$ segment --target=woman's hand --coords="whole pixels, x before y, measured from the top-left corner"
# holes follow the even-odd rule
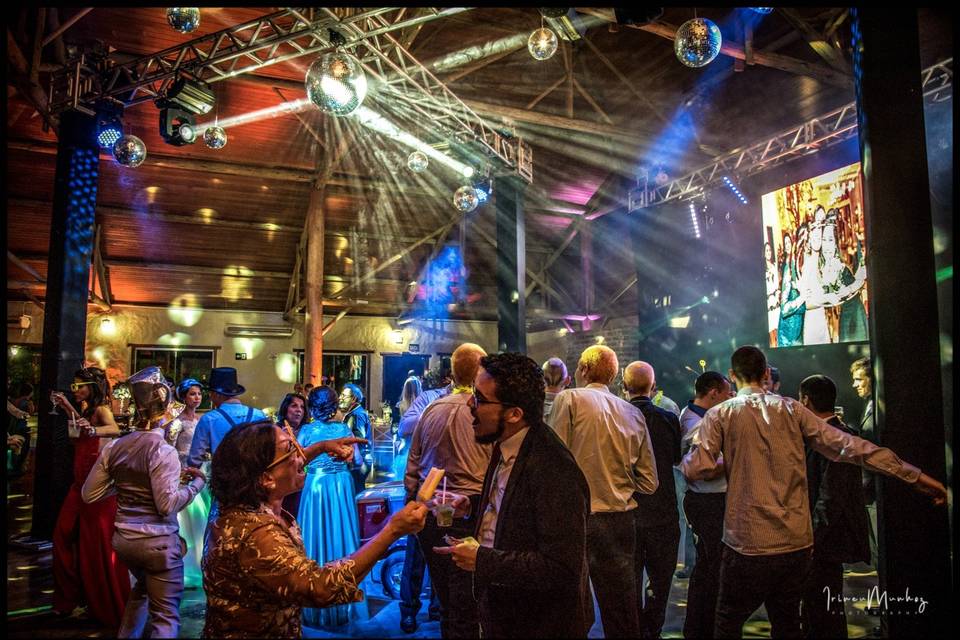
[[[81,434],[82,433],[89,437],[93,437],[97,435],[96,429],[86,418],[80,417],[75,420],[76,427],[80,430]]]
[[[396,538],[421,531],[425,525],[428,510],[427,506],[419,502],[411,501],[406,504],[402,509],[393,515],[389,521],[389,525]]]
[[[205,483],[207,480],[206,476],[201,469],[194,467],[184,467],[180,475],[187,478],[187,482],[195,478],[201,478]]]

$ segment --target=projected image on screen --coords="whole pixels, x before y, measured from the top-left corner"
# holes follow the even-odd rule
[[[867,340],[867,310],[866,252],[860,163],[856,163],[764,195],[762,205],[769,342],[770,347],[781,347],[861,341]]]

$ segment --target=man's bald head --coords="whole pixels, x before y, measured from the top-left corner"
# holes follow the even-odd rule
[[[469,386],[473,384],[479,369],[480,359],[487,355],[484,349],[478,345],[473,343],[464,343],[457,348],[453,353],[451,357],[451,364],[453,380],[456,386]]]
[[[578,383],[597,383],[608,385],[612,383],[619,369],[619,363],[615,352],[607,346],[601,345],[593,345],[583,351],[580,358],[577,371]]]
[[[624,373],[623,381],[624,387],[631,397],[638,396],[645,396],[649,397],[655,384],[655,372],[653,368],[649,363],[641,361],[634,361],[627,366]]]

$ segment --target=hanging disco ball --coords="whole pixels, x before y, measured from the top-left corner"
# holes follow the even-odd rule
[[[125,167],[134,168],[139,167],[144,161],[147,155],[146,147],[142,140],[135,136],[131,135],[124,135],[115,144],[113,148],[113,154],[118,163]]]
[[[770,14],[774,9],[771,7],[750,7],[751,10],[759,14],[764,15]]]
[[[532,32],[528,39],[527,45],[529,53],[534,59],[542,61],[551,58],[558,48],[558,39],[556,34],[549,28],[543,27]]]
[[[410,170],[416,173],[422,173],[428,166],[428,157],[423,153],[419,151],[415,151],[410,153],[407,159],[407,165]]]
[[[468,213],[476,209],[479,203],[479,198],[477,197],[476,190],[471,186],[467,185],[459,188],[454,194],[453,203],[457,210],[463,213]]]
[[[367,90],[367,81],[362,68],[353,56],[344,52],[336,51],[318,58],[310,67],[306,76],[306,87],[309,98],[322,110],[335,116],[348,115],[358,108],[364,100]]]
[[[222,149],[227,143],[227,135],[223,127],[214,125],[206,128],[203,135],[204,141],[207,146],[212,149]]]
[[[722,39],[720,30],[713,21],[703,18],[694,18],[681,25],[676,34],[675,43],[675,53],[680,62],[687,66],[695,68],[703,67],[715,59],[721,49]]]
[[[183,33],[188,33],[198,29],[200,22],[200,8],[167,8],[166,15],[169,24],[176,30]]]

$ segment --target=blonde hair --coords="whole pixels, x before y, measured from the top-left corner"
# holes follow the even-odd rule
[[[578,368],[586,368],[585,378],[588,383],[600,383],[609,385],[617,375],[619,365],[616,353],[609,347],[602,345],[593,345],[583,351],[578,364]]]
[[[472,385],[477,375],[480,364],[480,359],[486,355],[485,350],[477,344],[471,343],[464,343],[457,348],[451,356],[451,367],[454,384],[458,386],[463,386]]]
[[[401,415],[403,415],[414,401],[420,394],[422,390],[422,385],[420,380],[415,376],[411,376],[405,380],[398,406]]]

